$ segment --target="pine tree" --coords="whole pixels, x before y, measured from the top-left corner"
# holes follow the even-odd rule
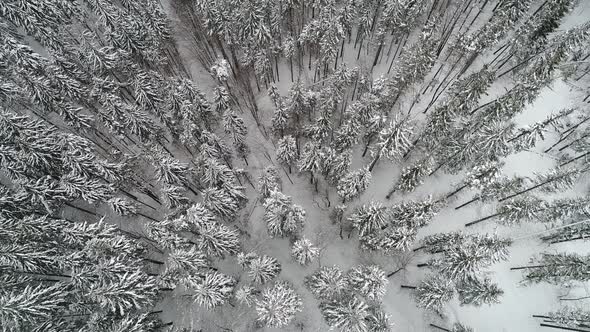
[[[267,224],[267,228],[271,236],[280,236],[295,235],[302,229],[305,219],[305,210],[298,205],[292,203],[292,199],[280,192],[276,191],[272,191],[270,195],[263,204],[265,211],[264,219]]]
[[[558,253],[554,254],[546,253],[542,253],[539,257],[531,259],[534,265],[517,268],[512,268],[512,270],[517,269],[526,269],[527,271],[524,277],[524,281],[528,283],[535,283],[546,282],[554,284],[560,284],[566,282],[586,282],[590,277],[588,270],[590,256],[584,256],[574,253]]]
[[[277,160],[283,165],[288,167],[291,173],[291,166],[294,164],[298,157],[298,153],[296,144],[296,140],[290,135],[286,135],[277,142],[277,148],[276,152],[277,156]]]
[[[562,326],[567,327],[576,328],[581,327],[585,327],[590,321],[590,313],[583,308],[579,308],[566,306],[555,312],[548,313],[546,317],[542,317],[549,319],[553,322]]]
[[[349,220],[355,228],[359,229],[359,236],[362,237],[371,233],[377,232],[385,228],[389,220],[390,216],[386,207],[385,207],[379,202],[371,202],[367,205],[363,205],[359,208],[356,209],[354,213],[350,215]]]
[[[256,311],[258,316],[257,321],[264,326],[280,328],[288,325],[293,319],[297,313],[302,311],[303,304],[301,299],[288,283],[284,281],[278,281],[273,286],[262,291],[261,298],[256,301]]]
[[[248,264],[248,273],[253,282],[259,284],[263,284],[268,282],[277,277],[281,271],[281,266],[279,262],[275,258],[265,255],[252,258]]]
[[[466,188],[470,188],[475,189],[482,191],[486,190],[490,185],[499,180],[501,168],[505,164],[501,162],[484,162],[483,164],[477,165],[472,168],[466,175],[463,181],[459,184],[457,189],[447,195],[447,199],[448,198],[456,194],[462,190]]]
[[[169,185],[161,190],[162,195],[162,199],[166,207],[170,209],[181,207],[189,203],[189,199],[185,196],[183,194],[184,191],[182,187],[174,185]]]
[[[439,272],[451,280],[464,280],[475,277],[478,272],[483,268],[487,267],[494,263],[508,259],[508,247],[512,244],[510,240],[500,238],[495,235],[490,235],[486,234],[484,235],[471,236],[470,241],[465,241],[460,243],[455,247],[450,247],[444,251],[442,257],[433,259],[429,264]]]
[[[112,210],[119,215],[124,216],[134,215],[138,213],[137,206],[130,201],[122,198],[117,197],[113,197],[107,201],[107,202]]]
[[[277,108],[276,106],[273,116],[271,120],[272,126],[272,130],[275,135],[281,139],[284,135],[286,129],[287,129],[290,117],[290,115],[284,105],[280,104]]]
[[[474,32],[460,37],[454,50],[460,54],[468,53],[473,57],[480,53],[485,49],[496,43],[503,38],[506,34],[514,25],[519,20],[524,17],[529,7],[530,1],[502,0],[497,4],[493,15],[481,28]]]
[[[263,169],[259,178],[259,190],[263,198],[269,197],[273,191],[280,191],[280,178],[276,169],[272,166],[268,166]]]
[[[201,181],[206,185],[212,187],[219,188],[229,184],[234,185],[237,183],[237,180],[233,170],[227,166],[215,159],[206,159],[202,164],[202,172]]]
[[[234,296],[239,303],[245,305],[249,307],[255,302],[255,295],[257,292],[253,287],[249,286],[243,286],[236,290],[236,291]]]
[[[348,279],[338,267],[334,266],[322,266],[311,275],[310,275],[305,278],[305,285],[316,298],[323,300],[328,300],[338,298],[345,294],[349,288],[348,283]]]
[[[460,232],[452,232],[450,233],[438,233],[424,237],[421,241],[421,245],[420,249],[423,249],[427,252],[431,254],[435,254],[443,252],[456,247],[463,243],[467,236]]]
[[[323,150],[322,155],[322,172],[330,184],[336,185],[339,181],[348,171],[351,161],[352,155],[352,151],[349,150],[347,151],[336,152],[333,148],[328,147]]]
[[[185,247],[178,247],[171,250],[166,261],[166,273],[172,275],[183,275],[187,276],[194,275],[199,275],[206,271],[210,267],[210,263],[204,253],[196,248],[195,246],[189,246]]]
[[[301,172],[309,172],[311,176],[311,182],[313,183],[315,178],[314,174],[320,173],[322,164],[321,151],[320,147],[318,143],[311,142],[307,142],[304,146],[298,162],[298,167]]]
[[[443,206],[443,202],[437,201],[433,201],[431,196],[426,199],[421,201],[409,201],[393,206],[390,210],[392,220],[395,220],[395,223],[399,225],[407,225],[413,227],[423,227],[429,224],[432,219],[433,219]]]
[[[499,297],[503,295],[503,291],[499,288],[497,284],[493,283],[490,279],[486,277],[482,279],[481,278],[473,277],[474,278],[469,278],[460,283],[457,287],[458,294],[461,305],[469,305],[480,306],[484,304],[492,305],[491,304],[499,303]]]
[[[308,265],[311,261],[319,256],[320,251],[311,241],[304,237],[294,242],[291,251],[292,255],[298,263],[302,265]]]
[[[157,293],[156,288],[155,278],[148,276],[142,271],[136,271],[132,272],[126,272],[115,280],[99,279],[97,283],[94,283],[88,291],[88,298],[97,302],[101,307],[105,308],[111,312],[123,315],[131,309],[139,309],[153,305]]]
[[[445,304],[453,298],[454,294],[454,288],[452,283],[447,279],[443,277],[435,275],[430,275],[417,286],[415,290],[415,297],[418,307],[432,310],[436,312],[441,312]]]
[[[335,149],[339,152],[344,151],[351,148],[359,142],[361,131],[361,126],[355,118],[355,116],[353,115],[342,123],[338,129],[335,134],[334,141],[334,145]],[[352,106],[348,106],[347,112],[350,112]]]
[[[539,218],[542,211],[547,208],[547,203],[544,201],[538,198],[530,196],[524,196],[526,197],[512,199],[497,207],[496,213],[479,219],[466,224],[466,226],[471,226],[480,222],[496,217],[500,217],[500,223],[507,225],[512,225],[517,224],[523,221],[528,221],[526,222],[534,221]]]
[[[423,179],[431,172],[431,161],[427,158],[419,161],[410,167],[403,168],[400,178],[394,188],[390,191],[386,197],[387,199],[396,191],[406,192],[410,192],[423,183]]]
[[[51,319],[54,313],[58,311],[63,304],[67,303],[65,299],[67,295],[61,284],[50,286],[40,284],[36,286],[27,285],[21,289],[15,289],[3,288],[0,292],[0,317],[3,323],[3,328],[10,330],[17,330],[29,327],[32,328],[39,325],[44,321]]]
[[[432,67],[433,67],[436,60],[435,56],[439,43],[439,33],[436,20],[431,20],[425,24],[416,42],[404,50],[397,64],[391,80],[387,84],[387,89],[390,90],[387,105],[388,108],[392,108],[400,97],[403,92],[404,92],[415,83],[421,82]]]
[[[218,306],[226,302],[230,298],[236,283],[235,279],[231,277],[215,271],[206,272],[204,276],[198,276],[195,278],[190,278],[190,280],[187,284],[187,288],[191,290],[190,298],[192,298],[195,303],[208,309]]]
[[[372,170],[379,159],[384,156],[392,160],[400,160],[406,152],[411,146],[410,136],[412,133],[412,126],[407,119],[400,119],[398,115],[397,117],[391,120],[387,127],[380,131],[378,137],[376,146],[372,151],[373,160],[369,167],[369,171],[373,171]]]
[[[208,209],[212,211],[216,214],[224,218],[228,219],[232,219],[236,216],[239,209],[239,205],[235,198],[231,197],[225,190],[216,189],[212,188],[207,189],[203,190],[203,203]]]
[[[349,172],[339,179],[337,186],[337,192],[340,198],[341,197],[343,202],[351,201],[363,193],[368,187],[370,183],[371,179],[371,173],[367,167],[361,169]]]
[[[515,56],[515,60],[518,62],[522,61],[533,55],[543,48],[546,44],[548,35],[554,31],[559,26],[559,22],[563,16],[575,6],[575,1],[567,0],[552,0],[542,5],[534,15],[515,31],[515,35],[510,42],[510,56]]]
[[[375,265],[364,265],[353,268],[347,275],[348,285],[364,297],[369,301],[381,301],[385,295],[389,281],[386,277],[385,272],[379,267]]]
[[[326,321],[331,328],[337,328],[345,332],[368,332],[369,330],[367,319],[369,315],[368,306],[365,302],[355,297],[348,297],[340,300],[332,300],[328,302],[324,302],[320,304],[320,309]]]
[[[186,212],[186,216],[180,217],[180,229],[191,232],[196,238],[195,242],[199,249],[209,255],[218,256],[231,255],[235,254],[239,251],[240,243],[238,231],[220,223],[216,222],[215,217],[211,211],[202,204],[197,203],[189,208]]]
[[[369,316],[367,317],[368,327],[369,331],[382,332],[390,332],[392,326],[389,315],[386,314],[381,306],[373,305],[369,307]]]
[[[234,146],[238,147],[245,144],[245,141],[247,133],[247,128],[245,124],[243,119],[237,115],[235,111],[228,109],[223,113],[223,125],[225,133],[231,135]]]

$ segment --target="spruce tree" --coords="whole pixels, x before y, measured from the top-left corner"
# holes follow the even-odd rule
[[[348,283],[348,279],[344,273],[336,266],[323,266],[310,275],[305,278],[305,285],[316,298],[323,300],[328,300],[338,298],[347,292],[349,288]]]
[[[199,305],[209,309],[221,305],[229,299],[233,291],[236,281],[231,277],[215,271],[210,271],[201,276],[192,277],[188,283],[187,281],[187,288],[191,290],[190,298]]]
[[[277,156],[277,160],[283,165],[288,167],[290,173],[291,172],[291,168],[295,163],[298,157],[298,152],[296,144],[296,140],[290,135],[286,135],[277,142],[277,148],[276,152]]]
[[[311,241],[304,237],[303,237],[294,242],[291,251],[292,255],[298,263],[302,265],[306,265],[319,256],[320,249],[315,246]]]
[[[419,307],[432,310],[436,312],[441,312],[445,304],[451,300],[455,291],[452,283],[447,279],[443,277],[435,275],[430,275],[417,286],[415,290],[415,299],[418,306]]]
[[[348,283],[350,287],[364,297],[369,301],[381,301],[385,295],[389,281],[386,277],[385,272],[379,267],[375,265],[362,265],[354,268],[348,272],[347,277]]]
[[[531,266],[512,268],[512,270],[519,269],[525,269],[526,273],[523,281],[527,283],[535,283],[546,282],[554,284],[560,284],[566,282],[583,282],[589,280],[590,276],[588,269],[590,256],[585,256],[574,253],[558,253],[554,254],[546,253],[542,253],[539,257],[533,258]]]
[[[461,305],[468,305],[481,306],[482,304],[486,304],[490,305],[495,303],[499,303],[499,297],[503,295],[503,291],[499,288],[497,284],[491,282],[491,281],[488,277],[482,278],[472,277],[474,278],[469,278],[457,285],[457,291]]]
[[[345,174],[338,180],[337,187],[337,192],[342,201],[346,202],[354,199],[360,195],[365,192],[369,185],[371,180],[371,173],[367,167],[361,169],[349,172]]]
[[[256,300],[257,321],[264,326],[280,328],[288,325],[293,319],[297,313],[302,311],[303,302],[299,296],[287,282],[283,281],[278,281],[272,286],[262,291],[260,299]]]

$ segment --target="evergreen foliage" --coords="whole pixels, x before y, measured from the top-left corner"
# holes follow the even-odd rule
[[[297,313],[302,311],[303,304],[301,299],[289,284],[284,281],[278,281],[272,286],[262,291],[261,298],[256,301],[256,311],[258,316],[257,321],[265,326],[279,328],[288,325],[293,319]]]

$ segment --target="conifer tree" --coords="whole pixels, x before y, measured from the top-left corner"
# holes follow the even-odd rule
[[[314,183],[315,175],[321,171],[322,163],[321,150],[319,144],[315,142],[307,142],[304,146],[298,162],[298,167],[301,172],[309,172],[311,176],[311,183]]]
[[[453,298],[455,290],[452,283],[447,279],[443,277],[434,275],[430,275],[417,286],[415,290],[415,299],[418,306],[419,307],[432,310],[436,312],[441,312],[445,304]]]
[[[208,309],[221,305],[229,299],[233,291],[236,281],[231,277],[215,271],[210,271],[201,276],[196,276],[196,278],[190,278],[190,282],[187,283],[187,287],[191,290],[190,296],[195,303]]]
[[[281,271],[281,266],[279,262],[274,258],[270,256],[265,255],[259,256],[256,255],[249,259],[245,266],[247,266],[249,275],[253,282],[257,284],[263,284],[268,282],[277,277]]]
[[[532,259],[533,265],[515,268],[511,270],[520,269],[525,269],[526,273],[524,277],[524,282],[531,283],[535,283],[546,282],[554,284],[560,284],[566,282],[584,282],[589,280],[588,267],[590,256],[585,256],[574,253],[559,253],[553,254],[543,252],[540,256]]]
[[[473,278],[469,278],[462,282],[456,287],[461,305],[472,305],[479,306],[483,304],[490,304],[499,303],[499,297],[502,296],[503,292],[498,286],[497,284],[491,282],[490,278],[479,278],[475,277]]]
[[[391,191],[387,194],[386,198],[389,199],[392,194],[396,191],[406,192],[410,192],[423,183],[424,177],[428,175],[431,171],[431,161],[427,158],[419,161],[411,166],[403,169],[401,176],[397,183]]]
[[[373,159],[369,167],[369,172],[373,169],[379,159],[384,156],[392,160],[400,160],[411,145],[410,136],[412,132],[412,126],[407,119],[400,119],[398,115],[396,118],[392,119],[387,126],[379,132],[376,146],[372,151]]]
[[[310,275],[305,278],[305,285],[316,298],[323,300],[328,300],[338,298],[345,293],[349,289],[348,284],[348,280],[343,272],[337,266],[322,266],[311,275]]]
[[[0,316],[2,319],[4,329],[11,330],[17,330],[27,328],[34,328],[40,325],[42,322],[51,318],[53,314],[59,310],[61,305],[67,303],[65,299],[67,295],[61,284],[50,286],[40,284],[36,286],[28,285],[20,289],[11,288],[3,288],[0,292]]]
[[[277,148],[276,152],[277,156],[277,160],[283,165],[288,167],[290,173],[291,172],[291,168],[293,164],[294,164],[298,157],[298,153],[296,144],[296,140],[290,135],[286,135],[277,142]]]
[[[351,201],[363,193],[368,187],[370,183],[371,179],[371,173],[367,167],[361,169],[349,172],[339,179],[337,186],[337,192],[340,198],[341,197],[343,202]]]
[[[302,311],[303,304],[301,299],[298,295],[288,283],[284,281],[278,281],[273,286],[262,291],[260,299],[256,301],[256,311],[258,316],[257,321],[265,326],[281,328],[287,326],[293,319],[297,313]]]
[[[348,171],[351,161],[352,155],[352,151],[349,150],[347,151],[336,152],[333,148],[328,147],[323,149],[322,156],[322,172],[327,180],[331,184],[336,185],[339,181]]]
[[[280,191],[280,179],[277,170],[272,166],[268,166],[263,169],[259,178],[259,190],[263,198],[269,197],[273,191]]]
[[[351,288],[359,293],[369,301],[381,301],[386,293],[389,281],[386,277],[385,272],[379,267],[375,265],[362,265],[354,268],[347,274],[348,283]]]
[[[230,219],[234,219],[239,209],[239,205],[235,198],[231,197],[227,191],[223,190],[211,188],[203,190],[203,203],[207,208],[223,218]]]
[[[306,212],[301,206],[292,203],[292,199],[280,192],[273,190],[263,204],[265,211],[264,219],[267,224],[267,228],[271,236],[280,236],[295,235],[302,229],[305,219]]]
[[[551,320],[551,321],[564,327],[569,327],[574,328],[585,327],[590,321],[590,313],[583,308],[568,306],[566,306],[555,312],[548,313],[547,317],[543,317]]]
[[[236,300],[241,304],[245,305],[249,307],[254,303],[255,299],[255,295],[257,291],[252,287],[250,286],[242,286],[236,291],[235,296]]]
[[[369,314],[369,306],[363,301],[353,296],[341,299],[320,303],[320,309],[326,321],[330,327],[339,329],[346,332],[361,331],[369,331],[368,323],[367,321]]]
[[[423,249],[427,252],[431,254],[435,254],[443,252],[455,247],[459,246],[466,238],[466,236],[460,232],[453,232],[449,233],[438,233],[426,236],[420,241],[421,245],[420,249]]]
[[[356,209],[354,213],[350,215],[349,220],[355,228],[359,229],[359,236],[362,237],[371,233],[378,232],[386,226],[389,220],[390,216],[386,207],[385,207],[379,202],[371,202],[367,205],[363,205]]]
[[[302,265],[308,265],[311,261],[319,256],[319,249],[311,241],[304,237],[294,242],[291,251],[292,255],[298,263]]]
[[[471,241],[460,242],[456,247],[450,247],[444,251],[442,257],[433,259],[429,264],[439,272],[451,280],[465,280],[475,277],[478,272],[483,268],[487,267],[494,263],[507,259],[508,255],[508,248],[511,243],[510,240],[503,239],[496,236],[486,234],[486,235],[471,236]]]

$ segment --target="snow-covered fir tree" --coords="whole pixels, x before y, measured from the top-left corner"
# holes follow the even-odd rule
[[[231,277],[215,271],[204,273],[204,276],[196,276],[196,278],[190,278],[190,281],[186,283],[187,288],[191,290],[190,296],[194,302],[206,308],[211,308],[222,304],[230,298],[233,292],[236,281]]]
[[[565,327],[575,328],[579,328],[583,327],[590,319],[590,314],[585,308],[570,306],[564,306],[557,311],[548,313],[545,318],[546,318],[559,325]]]
[[[389,281],[386,277],[385,272],[379,267],[375,265],[363,265],[353,268],[347,275],[348,283],[350,287],[370,301],[381,301],[385,295]]]
[[[503,295],[503,292],[498,285],[494,283],[488,278],[471,277],[461,282],[457,287],[457,291],[461,305],[469,305],[480,306],[483,304],[491,305],[500,302],[499,298]]]
[[[261,284],[267,283],[278,276],[281,271],[281,266],[277,259],[273,257],[266,255],[259,256],[257,255],[250,255],[253,257],[248,257],[247,262],[244,263],[244,266],[247,266],[248,274],[254,283]]]
[[[341,177],[338,181],[337,188],[337,192],[339,196],[345,202],[349,201],[354,199],[363,193],[368,187],[370,183],[371,179],[371,173],[367,167],[361,169],[349,172]]]
[[[272,166],[267,166],[262,170],[258,180],[258,184],[259,190],[263,198],[269,197],[272,191],[280,191],[280,178],[276,169]]]
[[[467,241],[463,240],[454,246],[450,246],[444,250],[441,257],[435,258],[428,264],[450,280],[466,280],[470,278],[474,278],[481,269],[488,267],[492,264],[508,258],[508,248],[511,244],[512,240],[500,238],[495,235],[484,234],[486,235],[472,235]]]
[[[304,237],[302,237],[294,242],[291,251],[292,255],[298,263],[302,265],[306,265],[319,256],[320,249],[315,246],[311,241]]]
[[[267,224],[267,228],[271,236],[279,236],[296,235],[301,229],[304,223],[306,214],[302,207],[296,204],[293,204],[291,197],[287,196],[280,192],[273,190],[263,204],[265,211],[264,219]]]
[[[424,178],[431,172],[431,161],[427,158],[420,161],[409,167],[403,169],[400,178],[397,183],[394,187],[388,194],[385,198],[390,198],[394,191],[410,192],[423,183]]]
[[[554,284],[560,284],[566,282],[586,282],[590,277],[587,272],[587,268],[590,257],[574,253],[543,253],[537,257],[531,259],[532,265],[523,267],[513,268],[512,269],[525,269],[524,282],[531,283],[535,283],[546,282]]]
[[[296,145],[296,141],[294,137],[290,135],[286,135],[277,142],[277,148],[276,152],[278,161],[289,169],[289,172],[291,172],[291,168],[295,163],[298,157],[298,150]]]
[[[415,288],[415,294],[414,294],[416,302],[419,307],[432,310],[436,312],[441,312],[445,304],[451,300],[455,292],[453,284],[447,279],[441,276],[434,275],[430,275]]]
[[[297,313],[302,311],[303,303],[299,296],[287,282],[283,281],[277,281],[274,285],[262,291],[260,299],[256,300],[257,321],[264,326],[280,328],[288,325],[293,319]]]
[[[323,266],[310,275],[305,278],[305,285],[316,298],[323,300],[328,300],[338,298],[349,290],[348,283],[348,279],[342,270],[335,266]]]

